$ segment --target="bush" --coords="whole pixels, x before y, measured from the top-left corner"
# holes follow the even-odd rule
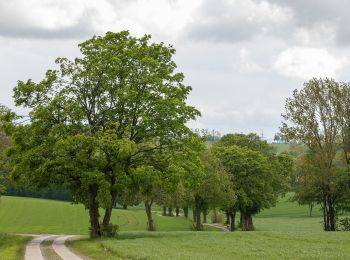
[[[343,231],[350,231],[350,218],[348,217],[344,218],[339,219],[337,224],[338,230]]]
[[[106,227],[101,224],[101,235],[104,237],[116,237],[119,230],[119,226],[117,225],[115,225],[111,223]]]

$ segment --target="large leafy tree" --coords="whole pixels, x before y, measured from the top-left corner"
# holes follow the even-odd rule
[[[285,108],[284,121],[281,131],[286,139],[301,142],[308,148],[307,155],[303,169],[309,169],[306,171],[304,170],[299,183],[297,199],[301,202],[312,198],[321,205],[323,211],[324,225],[324,230],[329,231],[336,231],[336,217],[344,199],[349,196],[348,189],[343,187],[349,185],[348,179],[349,173],[348,167],[349,163],[349,129],[350,115],[348,105],[350,94],[350,89],[347,83],[339,83],[331,79],[325,79],[313,79],[305,83],[301,90],[295,90],[292,97],[287,99]]]
[[[277,201],[279,195],[287,190],[290,172],[293,170],[293,160],[287,155],[279,155],[277,156],[272,153],[269,145],[254,134],[245,135],[241,134],[230,134],[223,137],[214,147],[214,152],[231,176],[235,193],[236,193],[237,201],[230,209],[231,218],[233,223],[231,223],[231,230],[235,229],[234,223],[236,212],[239,211],[241,219],[240,222],[242,230],[254,230],[252,216],[264,209],[274,206]]]
[[[176,65],[172,59],[175,49],[162,43],[151,43],[149,34],[139,38],[132,37],[126,30],[118,33],[107,32],[104,37],[95,37],[80,44],[81,57],[71,60],[64,58],[57,58],[58,70],[48,70],[45,79],[38,83],[29,80],[25,82],[19,81],[13,92],[16,104],[30,109],[30,123],[23,125],[12,124],[7,131],[12,137],[13,147],[9,154],[13,167],[12,174],[15,179],[25,178],[36,187],[44,186],[51,181],[67,185],[76,200],[84,204],[89,209],[92,237],[100,236],[100,229],[98,208],[102,205],[105,209],[103,225],[108,225],[118,192],[119,179],[123,184],[130,175],[129,166],[135,159],[172,144],[176,140],[188,135],[190,131],[184,124],[200,114],[196,109],[187,105],[185,100],[192,88],[183,84],[184,75],[176,71]]]

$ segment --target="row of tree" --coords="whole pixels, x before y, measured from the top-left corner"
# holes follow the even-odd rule
[[[81,57],[71,60],[62,57],[55,60],[60,69],[47,71],[45,78],[38,83],[31,81],[19,81],[14,90],[14,103],[29,110],[30,121],[23,122],[19,116],[3,107],[1,113],[1,127],[10,139],[6,160],[6,166],[12,181],[27,184],[36,190],[53,185],[67,189],[75,201],[84,204],[89,211],[91,236],[98,237],[114,227],[110,222],[113,208],[118,200],[126,204],[143,201],[148,219],[148,230],[156,230],[152,215],[152,207],[155,203],[173,207],[193,208],[196,229],[201,230],[201,212],[218,207],[225,209],[231,217],[234,231],[236,211],[241,213],[241,226],[244,231],[253,229],[252,215],[275,204],[278,194],[285,191],[293,161],[286,155],[277,156],[272,153],[268,144],[255,135],[226,135],[217,144],[207,148],[204,139],[187,128],[186,123],[200,115],[199,111],[185,103],[191,88],[183,84],[184,75],[176,71],[176,65],[173,61],[174,48],[160,43],[152,43],[149,35],[139,38],[132,37],[126,30],[118,33],[109,32],[103,37],[95,37],[80,44]],[[104,208],[104,213],[101,219],[99,208]]]

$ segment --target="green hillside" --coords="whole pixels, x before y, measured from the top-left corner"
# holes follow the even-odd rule
[[[35,233],[70,234],[88,234],[88,213],[83,206],[60,201],[29,198],[12,197],[2,196],[0,204],[0,232],[17,233]],[[120,226],[120,230],[124,231],[137,230],[146,230],[146,216],[142,207],[130,210],[124,210],[120,209],[114,210],[112,217],[112,223],[116,223]],[[181,231],[189,230],[191,225],[190,221],[182,217],[178,218],[166,217],[162,217],[157,212],[154,214],[158,230],[162,231],[183,230]]]
[[[36,233],[71,234],[88,234],[88,213],[83,206],[60,201],[29,198],[12,197],[2,196],[0,206],[0,232],[19,233]],[[300,206],[295,203],[290,201],[291,194],[287,194],[287,197],[281,198],[277,206],[262,212],[254,218],[255,226],[257,230],[274,231],[302,230],[306,231],[311,230],[321,230],[321,216],[319,210],[314,211],[314,217],[308,217],[308,206]],[[119,225],[121,231],[142,231],[146,230],[146,216],[142,207],[136,207],[127,210],[115,209],[112,216],[112,222]],[[157,211],[154,212],[155,222],[159,231],[186,231],[190,230],[191,222],[183,217],[165,217],[161,216],[160,208],[156,208]]]

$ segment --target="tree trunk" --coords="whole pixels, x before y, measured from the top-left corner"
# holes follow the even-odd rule
[[[251,213],[247,212],[241,212],[241,227],[242,231],[250,231],[254,230],[253,221],[252,222],[252,217]]]
[[[195,229],[198,231],[202,230],[201,219],[201,207],[200,198],[196,196],[195,201],[195,210],[196,214],[195,215]]]
[[[174,208],[170,207],[168,209],[168,216],[173,216],[173,209]]]
[[[225,210],[226,220],[225,224],[228,225],[230,224],[230,214],[228,210]]]
[[[332,199],[330,195],[324,195],[322,204],[323,216],[323,222],[324,230],[327,231],[336,231],[336,214],[333,203],[332,204]]]
[[[329,218],[330,222],[329,224],[330,228],[330,231],[336,231],[336,220],[335,213],[333,205],[330,205],[330,210],[329,214],[330,214]]]
[[[243,228],[243,220],[244,222],[242,212],[240,212],[240,222],[239,226],[242,230]]]
[[[196,219],[196,214],[197,216],[196,211],[196,207],[194,207],[193,210],[193,220],[195,223]]]
[[[168,215],[166,213],[166,206],[163,206],[163,216],[164,216]]]
[[[108,227],[108,225],[109,225],[112,213],[112,210],[117,201],[117,193],[114,189],[112,192],[111,190],[111,202],[110,206],[106,209],[105,208],[105,212],[103,220],[103,225],[104,227]]]
[[[213,217],[212,222],[214,223],[218,223],[219,222],[218,219],[218,215],[217,210],[215,207],[213,210]]]
[[[332,198],[330,196],[329,198],[329,202],[328,200],[329,208],[329,223],[330,231],[336,231],[336,219],[334,206],[332,202]]]
[[[90,222],[90,237],[92,238],[96,238],[101,237],[101,233],[99,221],[99,206],[96,200],[98,188],[94,185],[90,185],[89,188],[89,199],[88,203]]]
[[[187,206],[183,208],[185,218],[188,218],[188,214],[189,208]]]
[[[123,209],[125,209],[126,210],[128,206],[126,205],[128,204],[123,204]]]
[[[203,223],[207,223],[207,208],[204,208],[203,211]]]
[[[145,201],[144,202],[145,207],[148,220],[147,225],[147,230],[150,231],[154,231],[156,230],[155,227],[153,219],[151,210],[152,204],[153,203],[147,200]]]
[[[312,212],[314,205],[314,203],[312,202],[310,203],[309,204],[309,216],[312,217]]]
[[[179,207],[176,207],[176,217],[179,217],[179,211],[180,211]]]
[[[230,226],[230,231],[235,231],[236,227],[235,229],[235,220],[236,212],[232,210],[229,214],[230,216],[231,221],[229,222],[231,223]]]

